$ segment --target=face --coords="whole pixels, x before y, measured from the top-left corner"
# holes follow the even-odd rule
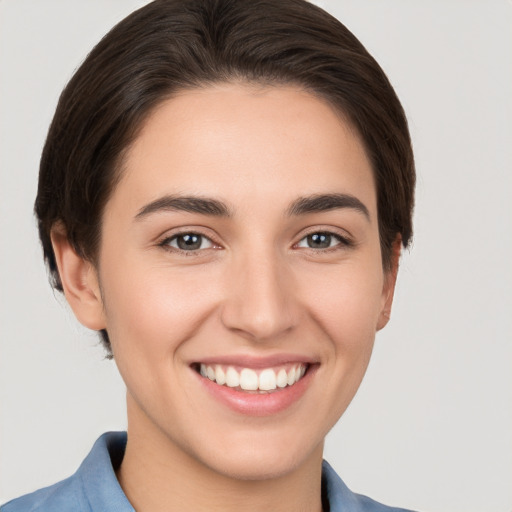
[[[104,212],[98,274],[102,302],[98,314],[111,339],[114,357],[128,389],[129,429],[181,452],[198,464],[221,474],[248,479],[282,475],[321,455],[323,439],[353,398],[368,364],[376,330],[383,326],[391,302],[393,279],[382,271],[375,189],[371,167],[357,135],[324,101],[293,87],[259,87],[241,84],[227,84],[183,92],[159,106],[147,121],[125,158],[122,177]]]

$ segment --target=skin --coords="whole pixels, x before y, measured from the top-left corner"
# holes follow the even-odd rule
[[[117,475],[121,485],[137,511],[186,510],[321,510],[320,489],[323,440],[353,398],[367,368],[376,332],[388,322],[399,255],[399,238],[394,247],[392,272],[383,272],[378,230],[376,192],[371,167],[359,137],[327,103],[297,88],[258,86],[232,82],[183,92],[161,104],[147,120],[123,162],[123,176],[105,208],[98,268],[76,256],[61,228],[54,229],[53,241],[66,296],[78,319],[92,329],[107,328],[117,365],[127,387],[128,441],[125,457]],[[250,416],[233,411],[207,393],[190,363],[228,355],[262,357],[289,353],[316,362],[305,392],[295,403],[274,415]],[[158,208],[141,215],[145,207],[168,194],[212,198],[223,203],[231,215],[225,216]],[[290,215],[290,206],[300,198],[333,193],[351,195],[363,204],[369,215],[352,206]],[[204,236],[201,248],[187,252],[178,250],[176,234],[193,232]],[[333,233],[329,248],[308,247],[308,233]]]

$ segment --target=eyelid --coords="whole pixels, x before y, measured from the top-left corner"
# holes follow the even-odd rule
[[[214,242],[207,237],[203,235],[195,233],[182,233],[184,234],[175,235],[167,239],[166,244],[174,249],[181,250],[177,242],[180,237],[182,238],[188,236],[192,236],[200,239],[200,246],[196,249],[189,249],[190,252],[195,252],[201,250],[212,248],[214,247]],[[208,245],[208,247],[203,247],[204,244]],[[173,244],[176,242],[176,245]]]
[[[173,252],[183,253],[187,253],[187,255],[192,255],[192,253],[197,253],[211,249],[221,249],[222,245],[217,241],[215,237],[209,234],[205,234],[202,227],[182,227],[167,231],[157,239],[156,245]],[[178,247],[174,247],[170,245],[171,241],[183,235],[195,235],[203,238],[209,241],[213,245],[210,247],[193,250],[183,250]]]
[[[356,244],[352,236],[344,230],[338,229],[331,227],[316,226],[307,229],[305,232],[301,233],[299,240],[293,244],[293,248],[299,248],[297,245],[309,236],[316,234],[322,234],[329,235],[337,239],[340,242],[334,246],[322,249],[318,249],[307,247],[302,248],[316,252],[323,252],[335,250],[338,248],[343,249],[354,247]]]
[[[168,230],[157,239],[156,245],[173,252],[186,253],[190,255],[212,249],[222,249],[223,247],[214,234],[208,234],[204,233],[211,230],[200,226],[182,226],[184,227],[175,228]],[[344,230],[330,226],[312,226],[302,231],[299,238],[292,246],[292,248],[299,248],[298,244],[307,237],[314,234],[325,234],[333,237],[340,242],[332,247],[322,249],[306,247],[300,249],[308,250],[315,252],[323,252],[354,247],[356,243],[351,234]],[[169,245],[170,241],[186,234],[196,235],[208,240],[213,246],[202,249],[190,250],[183,250],[177,247],[173,247]]]

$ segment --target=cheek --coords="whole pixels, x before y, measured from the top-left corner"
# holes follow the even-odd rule
[[[309,310],[315,321],[313,325],[313,334],[318,336],[318,347],[322,346],[323,360],[323,387],[324,399],[317,412],[327,418],[326,423],[330,429],[345,411],[355,395],[365,374],[373,350],[378,314],[380,310],[382,274],[379,270],[375,271],[368,267],[362,268],[355,265],[345,265],[327,275],[306,281],[309,292],[308,297]]]
[[[129,265],[129,273],[124,273],[122,262],[104,269],[104,275],[109,275],[104,285],[104,295],[107,327],[114,351],[135,351],[149,358],[160,358],[173,355],[173,351],[184,341],[191,337],[201,322],[211,311],[214,299],[212,291],[213,275],[205,276],[202,271],[185,272],[166,267],[149,266],[145,264],[138,264],[132,260]]]
[[[381,310],[383,278],[382,271],[377,267],[360,267],[356,265],[347,265],[325,275],[305,281],[310,308],[319,323],[329,335],[334,342],[336,350],[341,353],[360,349],[362,344],[372,343],[375,335],[377,322]]]

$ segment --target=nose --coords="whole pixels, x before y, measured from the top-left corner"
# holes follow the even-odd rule
[[[294,289],[294,281],[292,273],[281,260],[270,251],[265,255],[260,252],[254,252],[239,258],[230,266],[225,299],[223,303],[221,315],[224,326],[253,341],[262,341],[275,340],[284,334],[292,330],[298,323],[300,310]]]

